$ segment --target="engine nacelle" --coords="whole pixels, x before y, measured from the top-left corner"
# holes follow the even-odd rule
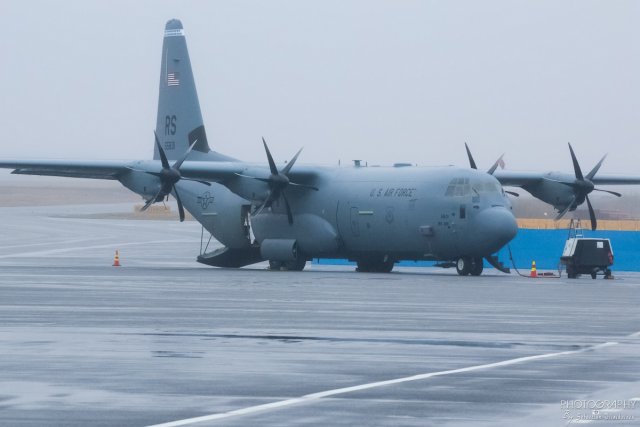
[[[261,242],[260,251],[261,255],[264,259],[276,261],[293,261],[298,259],[298,246],[296,240],[292,239],[266,239]]]

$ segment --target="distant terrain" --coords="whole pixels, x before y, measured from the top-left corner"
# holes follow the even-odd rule
[[[0,206],[32,206],[98,204],[131,203],[131,211],[135,206],[142,205],[143,201],[141,197],[123,187],[119,182],[115,181],[61,178],[56,177],[22,176],[0,174]],[[630,187],[616,187],[615,190],[624,194],[621,198],[593,193],[590,197],[598,218],[602,220],[640,220],[640,188]],[[524,219],[554,219],[556,214],[552,207],[530,196],[523,189],[513,188],[521,197],[510,197],[516,217]],[[585,203],[575,213],[566,215],[567,220],[572,217],[584,219],[589,219]],[[153,206],[153,213],[157,215],[167,211],[161,203]],[[170,208],[173,204],[172,201],[166,205]]]

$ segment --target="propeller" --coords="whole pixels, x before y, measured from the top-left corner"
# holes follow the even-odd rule
[[[465,147],[468,157],[471,169],[476,169],[476,170],[478,169],[476,164],[471,153],[469,148],[466,142],[465,143]]]
[[[465,141],[465,146],[471,169],[478,169],[473,157],[468,146]],[[494,163],[491,168],[487,172],[488,174],[493,175],[497,168],[502,162],[504,155],[503,153]],[[515,192],[505,190],[504,192],[519,198],[519,194]]]
[[[156,132],[154,130],[155,142],[159,152],[162,166],[161,172],[154,172],[146,171],[146,173],[153,175],[159,178],[161,186],[157,194],[153,197],[147,200],[141,211],[147,210],[153,203],[162,201],[166,197],[173,191],[178,205],[180,222],[183,222],[185,217],[184,208],[175,185],[180,180],[199,182],[205,185],[210,186],[209,182],[182,177],[180,173],[180,167],[189,155],[197,141],[196,139],[188,148],[184,155],[175,162],[172,167],[169,163],[165,153],[160,143]]]
[[[623,196],[619,193],[612,191],[595,188],[594,184],[592,181],[607,156],[606,153],[589,173],[584,177],[576,156],[570,143],[568,143],[574,169],[575,176],[575,180],[571,182],[558,181],[572,188],[574,194],[571,201],[565,209],[560,212],[556,218],[557,221],[570,210],[574,210],[586,200],[590,218],[592,230],[596,230],[597,226],[597,221],[594,210],[588,196],[593,191],[598,191],[607,193],[619,197]]]
[[[465,143],[465,147],[468,157],[471,169],[478,169],[473,157],[468,146],[466,142]],[[493,175],[493,174],[502,161],[502,160],[504,156],[504,152],[494,163],[491,168],[487,171],[488,174]]]
[[[270,169],[270,176],[267,178],[262,178],[238,174],[240,176],[257,180],[267,183],[269,190],[268,196],[261,205],[254,211],[253,215],[258,215],[266,208],[270,207],[275,201],[282,197],[285,207],[289,224],[293,224],[293,217],[289,202],[284,190],[289,186],[293,186],[318,191],[317,187],[290,181],[288,175],[302,150],[302,147],[287,164],[279,171],[277,168],[264,137],[262,139]]]

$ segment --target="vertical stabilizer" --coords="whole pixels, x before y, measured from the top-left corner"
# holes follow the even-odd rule
[[[172,18],[165,26],[160,77],[158,109],[156,131],[168,159],[175,160],[183,156],[190,144],[197,140],[191,156],[197,159],[199,153],[209,153],[210,149],[207,140],[185,38],[184,31],[181,21]],[[160,159],[158,150],[154,143],[154,159]]]

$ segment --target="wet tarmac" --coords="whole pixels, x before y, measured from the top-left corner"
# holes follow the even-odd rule
[[[0,208],[0,426],[143,426],[147,425],[242,426],[556,426],[586,424],[596,426],[639,425],[640,417],[640,274],[616,272],[616,280],[527,279],[489,269],[480,277],[458,277],[453,270],[402,267],[390,274],[363,274],[345,266],[309,265],[304,272],[271,272],[262,264],[239,270],[210,268],[196,264],[201,230],[196,222],[101,219],[95,215],[131,209],[118,205]],[[121,267],[112,267],[115,250],[119,251]]]

